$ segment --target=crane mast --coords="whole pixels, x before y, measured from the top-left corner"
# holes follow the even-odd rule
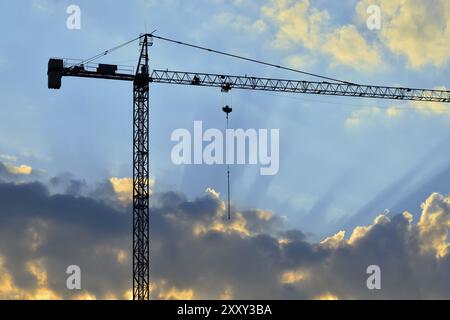
[[[72,63],[67,60],[56,58],[50,59],[48,63],[48,88],[53,89],[60,89],[62,77],[77,77],[128,81],[133,82],[133,300],[148,300],[150,291],[149,272],[149,126],[149,83],[156,83],[216,87],[226,91],[233,89],[255,90],[288,93],[296,93],[386,99],[450,103],[450,91],[386,86],[362,85],[345,82],[323,82],[279,79],[246,76],[162,70],[154,70],[150,73],[148,47],[152,45],[152,34],[145,34],[140,36],[140,56],[136,71],[131,67],[125,67],[107,64],[96,64],[80,62]]]
[[[133,83],[133,299],[138,300],[149,300],[149,61],[148,48],[149,44],[147,35],[142,39],[141,46],[141,51],[136,73]]]

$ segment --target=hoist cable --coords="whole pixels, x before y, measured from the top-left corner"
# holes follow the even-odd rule
[[[228,211],[228,220],[231,220],[230,203],[230,166],[228,162],[227,164],[227,193]],[[226,115],[227,129],[228,131],[229,125],[229,120],[228,113]]]

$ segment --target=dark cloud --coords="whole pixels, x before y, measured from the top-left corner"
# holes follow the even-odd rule
[[[59,193],[64,193],[73,195],[77,196],[84,195],[88,188],[86,181],[82,180],[76,179],[69,173],[65,173],[51,178],[49,182],[49,188]]]
[[[345,299],[362,298],[450,298],[450,289],[445,284],[450,278],[450,261],[446,246],[446,229],[450,224],[449,199],[434,193],[424,205],[420,222],[414,224],[410,213],[391,217],[380,216],[371,225],[356,229],[345,238],[341,232],[318,243],[310,243],[301,231],[284,229],[282,219],[277,215],[261,210],[234,210],[232,221],[227,221],[224,203],[212,189],[205,196],[190,200],[178,193],[168,192],[157,194],[152,198],[151,219],[151,270],[153,298],[221,298],[230,297],[244,299],[308,299],[334,296]],[[77,295],[65,288],[67,266],[73,264],[81,266],[83,292],[102,298],[124,298],[131,287],[131,214],[130,209],[105,200],[113,197],[113,191],[107,182],[99,185],[95,191],[82,196],[83,183],[73,183],[76,179],[67,177],[50,180],[49,187],[39,182],[20,183],[0,182],[0,256],[3,262],[0,266],[0,281],[10,275],[16,292],[0,291],[0,298],[17,297],[36,297],[44,288],[63,298],[73,298]],[[371,264],[379,265],[382,272],[382,290],[371,291],[366,288],[367,268]],[[45,283],[39,283],[36,268],[47,276]],[[56,194],[50,191],[54,186],[63,186],[64,193]]]
[[[46,187],[40,183],[16,184],[0,183],[0,214],[1,228],[0,235],[1,241],[0,250],[1,254],[5,255],[7,268],[24,288],[30,288],[34,283],[26,267],[27,262],[36,259],[42,259],[46,261],[49,283],[53,288],[64,295],[65,281],[65,269],[71,264],[76,264],[80,266],[90,281],[89,287],[94,288],[98,291],[108,277],[116,273],[117,279],[110,278],[111,284],[110,289],[119,289],[120,285],[125,285],[126,271],[115,263],[114,251],[101,252],[102,247],[108,248],[127,249],[129,240],[128,227],[131,223],[124,214],[94,199],[61,194],[57,195],[50,195]],[[35,230],[38,224],[47,226],[39,230]],[[36,236],[26,236],[31,232],[35,232]],[[35,249],[32,247],[34,242],[38,242]]]

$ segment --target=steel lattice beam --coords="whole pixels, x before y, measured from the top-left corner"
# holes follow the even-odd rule
[[[193,85],[224,88],[229,89],[245,89],[266,91],[296,93],[359,97],[366,98],[390,99],[419,101],[442,102],[450,103],[450,91],[441,90],[421,89],[365,85],[360,85],[348,83],[317,82],[253,77],[188,72],[161,70],[154,70],[151,75],[150,82],[184,85]]]
[[[149,82],[183,85],[191,85],[223,88],[228,90],[231,89],[241,89],[265,91],[310,94],[369,98],[435,102],[450,103],[450,91],[442,90],[370,85],[361,85],[350,83],[328,82],[321,82],[279,79],[257,77],[202,73],[162,70],[153,70],[150,76]],[[96,78],[118,80],[134,81],[134,76],[127,73],[118,73],[107,75],[99,73],[95,71],[83,70],[75,70],[71,67],[65,67],[61,70],[62,76]]]
[[[133,85],[133,103],[134,107],[133,114],[133,299],[138,300],[149,300],[149,101],[148,48],[147,37],[144,37],[138,67]]]

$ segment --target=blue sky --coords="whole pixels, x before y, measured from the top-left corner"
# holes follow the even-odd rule
[[[46,70],[48,57],[86,58],[135,37],[141,32],[157,30],[160,35],[355,82],[428,88],[449,87],[448,79],[450,51],[437,38],[448,39],[448,29],[442,29],[446,13],[434,19],[432,13],[420,15],[425,5],[404,3],[397,11],[381,0],[383,22],[381,30],[370,31],[365,24],[364,1],[228,1],[76,1],[81,9],[81,30],[67,30],[65,9],[73,2],[36,0],[18,2],[4,1],[0,2],[2,38],[0,49],[0,93],[2,100],[0,111],[0,155],[18,158],[10,164],[31,166],[42,181],[67,172],[93,186],[110,177],[131,177],[132,88],[129,83],[79,79],[63,79],[62,90],[56,91],[46,89]],[[433,192],[448,194],[449,156],[447,148],[450,137],[450,113],[444,109],[399,102],[332,97],[236,91],[232,94],[231,126],[237,128],[280,128],[280,171],[275,177],[260,176],[258,166],[232,166],[232,202],[242,208],[261,208],[285,216],[289,227],[297,227],[317,237],[368,222],[387,208],[394,214],[407,210],[419,215],[421,203]],[[205,127],[223,128],[225,124],[221,109],[223,98],[218,89],[155,85],[151,86],[151,174],[156,180],[155,191],[179,191],[191,198],[203,195],[206,188],[210,187],[224,194],[226,183],[225,166],[175,166],[170,160],[170,133],[177,128],[192,128],[194,120],[202,120]],[[200,52],[155,40],[150,61],[152,68],[304,79],[311,78]],[[136,43],[100,60],[105,62],[135,65],[139,53]],[[415,20],[422,28],[411,27]],[[436,7],[446,5],[436,0]]]

